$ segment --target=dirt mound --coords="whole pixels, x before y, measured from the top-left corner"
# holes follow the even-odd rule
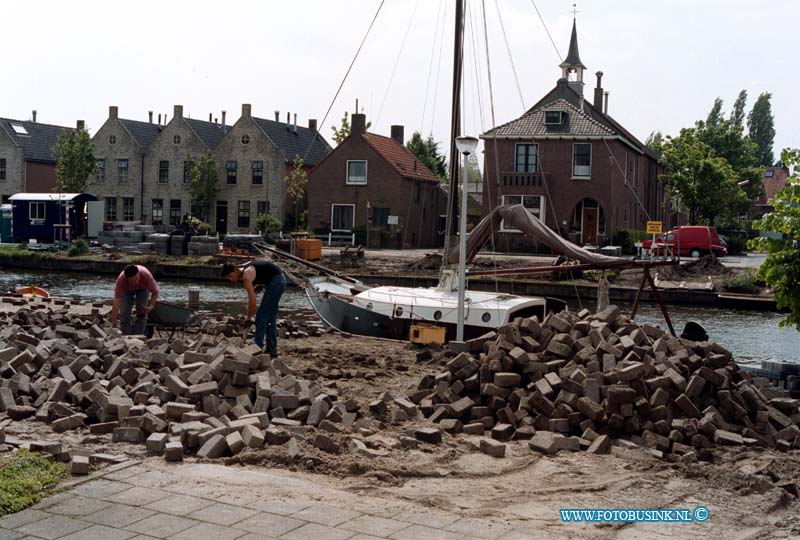
[[[708,255],[682,264],[678,266],[665,267],[659,269],[659,273],[665,276],[674,277],[689,278],[699,276],[718,276],[730,274],[732,271],[726,267],[715,257]]]

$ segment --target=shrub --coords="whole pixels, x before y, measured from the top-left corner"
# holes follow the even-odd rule
[[[732,275],[722,277],[722,286],[728,291],[745,294],[757,294],[763,284],[758,278],[755,269],[747,269],[742,272]]]
[[[281,221],[274,217],[268,214],[259,214],[256,219],[256,225],[257,229],[262,236],[266,238],[270,232],[279,231],[282,226]]]
[[[89,253],[89,245],[85,240],[81,239],[77,239],[72,242],[68,249],[67,253],[69,257],[73,257],[85,255]]]
[[[621,247],[623,254],[629,255],[636,254],[636,250],[635,243],[643,241],[653,237],[644,231],[628,229],[618,229],[615,233],[613,239],[613,244]]]

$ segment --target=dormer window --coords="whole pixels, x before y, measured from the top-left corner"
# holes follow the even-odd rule
[[[564,111],[557,110],[555,111],[545,111],[545,125],[553,125],[551,126],[562,125],[566,123],[567,113]]]
[[[768,178],[770,178],[774,176],[774,170],[766,170],[764,176]]]

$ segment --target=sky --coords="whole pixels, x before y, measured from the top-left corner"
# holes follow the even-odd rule
[[[83,118],[93,133],[106,121],[109,105],[118,105],[121,117],[147,121],[147,111],[172,117],[173,104],[182,104],[185,115],[205,120],[226,110],[229,124],[239,117],[242,103],[252,103],[254,116],[274,119],[274,112],[297,114],[299,125],[328,115],[320,130],[327,139],[345,111],[354,112],[355,101],[373,124],[371,131],[389,136],[391,124],[405,125],[406,139],[416,130],[449,146],[454,0],[383,0],[356,0],[232,0],[228,2],[168,0],[134,2],[40,0],[35,2],[6,2],[3,9],[5,50],[0,88],[0,116],[27,121],[35,108],[40,122],[72,126]],[[800,73],[796,58],[800,40],[791,25],[800,18],[800,2],[789,0],[585,0],[576,4],[580,55],[585,66],[586,95],[591,99],[596,70],[604,71],[603,86],[609,93],[609,113],[643,141],[653,130],[672,135],[706,116],[716,96],[722,97],[726,115],[740,90],[748,90],[748,112],[759,93],[771,92],[776,131],[775,156],[785,147],[800,148],[800,133],[793,124],[800,115]],[[561,55],[566,55],[573,17],[573,0],[467,0],[463,132],[472,136],[518,117],[557,83]],[[378,16],[336,100],[335,94],[376,12]]]

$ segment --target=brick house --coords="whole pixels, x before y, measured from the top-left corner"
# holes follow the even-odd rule
[[[597,86],[592,100],[584,98],[583,72],[586,68],[579,58],[576,26],[574,22],[567,58],[560,65],[563,74],[554,88],[519,118],[493,128],[481,135],[485,145],[485,176],[483,206],[484,215],[499,204],[523,203],[533,215],[545,220],[548,225],[579,244],[605,245],[611,243],[618,229],[644,229],[647,220],[661,220],[668,227],[664,187],[659,181],[661,170],[657,157],[641,142],[608,114],[606,94],[601,85],[602,72],[597,72]],[[531,248],[535,244],[514,230],[502,229],[497,244],[503,249]]]
[[[182,105],[174,105],[172,120],[154,123],[151,112],[148,123],[118,118],[118,107],[109,107],[109,117],[93,138],[99,173],[90,179],[87,190],[105,202],[107,221],[141,221],[154,225],[160,230],[169,230],[180,222],[183,215],[191,211],[187,160],[211,153],[217,161],[220,191],[209,211],[209,220],[213,230],[220,233],[251,232],[255,231],[257,214],[268,213],[283,221],[285,217],[285,174],[296,153],[306,154],[306,168],[310,169],[331,147],[316,131],[316,120],[311,120],[308,128],[253,117],[251,104],[243,104],[241,118],[231,126],[226,124],[224,110],[221,123],[184,117]]]
[[[392,126],[390,138],[365,131],[365,114],[353,114],[350,135],[311,170],[308,180],[309,227],[319,234],[345,234],[370,228],[370,245],[375,245],[376,231],[386,231],[396,240],[395,244],[403,247],[428,248],[440,245],[447,195],[439,186],[439,179],[404,146],[404,126]]]
[[[71,132],[74,128],[44,124],[36,122],[36,111],[33,111],[32,121],[23,121],[0,118],[0,201],[5,204],[11,195],[22,192],[41,193],[48,193],[53,191],[56,181],[56,161],[52,150],[61,131],[65,130]],[[78,121],[78,127],[83,127],[83,121]]]
[[[768,202],[780,191],[785,188],[787,180],[791,174],[787,167],[766,167],[764,171],[761,194],[749,210],[749,219],[755,219],[761,217],[764,213],[771,212],[775,208]]]

